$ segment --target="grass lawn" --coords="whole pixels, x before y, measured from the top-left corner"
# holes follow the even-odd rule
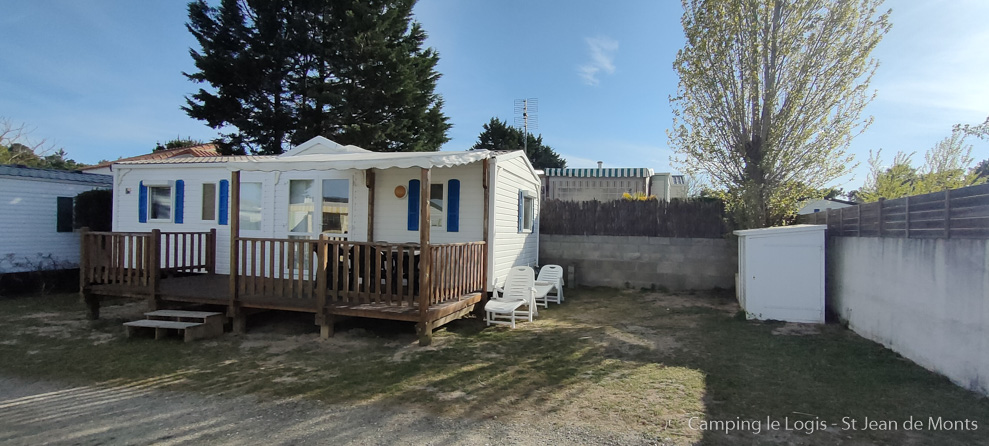
[[[418,347],[412,325],[354,318],[338,323],[336,337],[321,341],[311,314],[265,313],[251,318],[248,334],[186,344],[179,340],[125,339],[121,322],[141,318],[143,302],[108,301],[100,321],[86,321],[76,294],[0,299],[0,373],[83,384],[121,384],[149,380],[164,388],[212,394],[252,393],[270,398],[299,397],[334,404],[416,405],[444,416],[521,420],[538,425],[573,424],[603,431],[639,432],[644,439],[677,444],[779,443],[791,444],[986,444],[989,437],[989,399],[965,390],[838,325],[810,326],[745,321],[735,317],[738,309],[732,297],[707,293],[683,294],[595,289],[568,290],[567,302],[542,311],[538,320],[515,329],[487,327],[474,318],[459,320],[438,331],[431,347]],[[930,419],[968,421],[976,430],[933,430]],[[922,430],[906,430],[902,424],[911,417],[922,422]],[[866,420],[898,424],[865,426]]]

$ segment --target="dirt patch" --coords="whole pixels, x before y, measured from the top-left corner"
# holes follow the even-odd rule
[[[731,314],[739,310],[737,302],[732,299],[724,297],[715,297],[705,294],[662,293],[645,293],[642,299],[653,304],[658,307],[672,308],[702,307],[716,309]]]
[[[649,328],[635,325],[619,325],[613,330],[608,330],[606,339],[601,340],[600,343],[604,345],[606,349],[623,354],[629,354],[633,353],[637,350],[644,349],[651,351],[668,351],[679,347],[680,345],[672,335],[659,333]]]
[[[40,312],[38,313],[34,313],[23,315],[17,319],[23,320],[32,319],[64,319],[64,313],[44,312]]]
[[[773,330],[772,335],[797,336],[817,335],[821,333],[820,328],[817,324],[787,323],[786,324]]]
[[[264,349],[265,353],[274,355],[278,355],[293,351],[301,348],[314,345],[318,341],[318,336],[305,335],[293,336],[276,336],[268,334],[259,335],[247,334],[244,341],[241,342],[239,347],[243,350],[260,349]]]
[[[128,319],[132,320],[139,319],[144,319],[144,313],[148,311],[147,303],[142,301],[134,301],[116,305],[105,306],[100,309],[101,318],[112,319]]]

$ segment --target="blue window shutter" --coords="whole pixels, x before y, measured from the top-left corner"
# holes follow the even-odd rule
[[[460,190],[460,181],[456,179],[448,180],[448,200],[447,207],[448,209],[447,220],[448,225],[447,232],[459,232],[459,212]]]
[[[219,183],[219,204],[218,225],[228,225],[228,212],[229,190],[229,184],[228,180],[221,180]]]
[[[184,221],[184,180],[175,180],[175,217],[174,222],[177,224],[182,224]]]
[[[139,195],[138,193],[139,201],[139,208],[138,210],[139,214],[138,218],[140,223],[147,223],[148,215],[148,191],[147,187],[143,185],[143,180],[139,184]]]
[[[408,231],[417,231],[419,228],[420,180],[414,179],[409,181],[408,194]]]
[[[524,200],[523,191],[519,189],[518,196],[518,231],[520,234],[523,230],[523,224],[524,210],[523,212]]]

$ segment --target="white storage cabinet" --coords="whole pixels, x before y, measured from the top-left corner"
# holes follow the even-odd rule
[[[825,323],[825,225],[795,225],[790,226],[734,231],[739,238],[739,272],[737,280],[737,292],[739,303],[749,319],[810,323]]]

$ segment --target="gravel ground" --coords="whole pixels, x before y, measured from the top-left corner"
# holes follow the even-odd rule
[[[500,422],[496,419],[484,420],[451,419],[408,408],[394,409],[372,404],[352,406],[329,406],[302,400],[265,401],[251,396],[230,397],[220,396],[206,397],[198,394],[164,390],[155,388],[176,377],[124,385],[86,386],[79,387],[0,376],[0,445],[36,445],[40,444],[79,445],[278,444],[441,445],[520,444],[649,444],[648,440],[634,433],[596,432],[560,423],[545,425]]]

